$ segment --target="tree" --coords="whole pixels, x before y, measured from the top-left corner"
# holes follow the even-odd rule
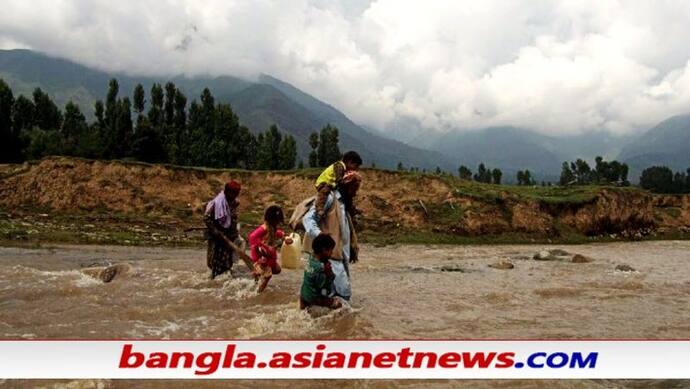
[[[18,131],[13,123],[13,109],[16,105],[11,88],[6,84],[4,80],[0,79],[0,162],[17,162],[21,157],[18,151],[19,141]]]
[[[499,185],[501,184],[502,172],[500,169],[496,168],[494,168],[491,173],[493,179],[493,183]]]
[[[16,135],[18,136],[21,131],[33,127],[34,107],[33,102],[21,94],[15,101],[12,110],[12,115],[11,119],[13,128]]]
[[[403,164],[401,163],[403,162],[398,162],[397,166],[397,170],[400,171],[404,171],[405,169]]]
[[[577,181],[574,174],[571,169],[568,163],[569,162],[563,162],[562,167],[561,176],[560,174],[559,184],[563,186],[572,184],[576,182]]]
[[[185,147],[188,151],[187,163],[200,166],[210,166],[210,156],[208,152],[214,137],[216,119],[215,118],[216,113],[215,100],[209,89],[205,88],[200,95],[201,103],[193,100],[190,106],[188,118],[187,132],[189,140]]]
[[[654,166],[643,170],[639,181],[642,188],[659,193],[671,193],[673,190],[673,173],[670,168],[663,166]]]
[[[179,90],[177,90],[175,95],[174,104],[174,117],[173,119],[174,123],[174,127],[178,129],[184,129],[187,124],[187,115],[186,111],[187,99],[185,95]]]
[[[67,155],[81,155],[80,151],[80,147],[81,138],[87,134],[88,129],[88,125],[84,116],[77,105],[70,101],[65,106],[64,120],[61,127],[62,138],[62,151]]]
[[[144,88],[141,84],[137,84],[134,90],[133,95],[133,108],[134,112],[138,115],[142,115],[144,111],[145,107],[145,93]]]
[[[275,170],[280,168],[279,162],[280,160],[278,155],[280,146],[283,137],[274,123],[269,129],[261,138],[261,141],[258,145],[258,156],[257,167],[262,170]]]
[[[256,138],[246,126],[240,126],[236,142],[239,147],[239,159],[237,163],[237,167],[248,169],[254,169],[256,166],[256,156],[258,147]]]
[[[685,187],[686,177],[685,173],[681,172],[676,172],[674,175],[673,181],[672,192],[675,193],[681,193],[685,192],[686,188]]]
[[[581,159],[577,159],[575,162],[571,162],[571,170],[575,176],[576,182],[579,184],[587,184],[591,182],[592,178],[592,174],[591,169],[587,162]]]
[[[147,117],[142,117],[141,121],[139,121],[135,135],[132,144],[132,155],[138,160],[155,163],[165,161],[166,155],[160,135],[151,125]]]
[[[148,119],[151,126],[155,129],[159,129],[162,127],[164,119],[163,114],[163,109],[164,97],[163,90],[160,84],[154,83],[150,91],[151,101],[150,107],[148,113]]]
[[[300,170],[304,169],[305,165],[304,167],[304,162],[301,158],[298,163],[297,169],[298,168]]]
[[[96,120],[97,118],[97,123],[100,128],[102,128],[105,126],[104,111],[104,105],[102,101],[101,100],[97,100],[94,105],[94,109]]]
[[[437,165],[435,172],[436,175],[441,175],[442,173],[442,171],[440,167],[438,166]]]
[[[319,163],[319,166],[325,167],[342,158],[342,155],[339,148],[339,130],[329,124],[325,127],[321,129],[320,136],[320,140],[317,151]]]
[[[472,174],[471,170],[467,167],[463,165],[461,165],[458,170],[460,178],[466,180],[472,180]]]
[[[629,168],[627,164],[623,163],[624,164],[621,164],[620,174],[620,178],[623,186],[629,186],[630,184],[629,179],[628,181]]]
[[[145,92],[143,86],[138,83],[134,90],[133,95],[133,108],[135,113],[137,117],[136,122],[136,126],[135,137],[140,137],[141,128],[144,124],[145,117],[143,113],[145,108]],[[138,143],[139,141],[138,139],[132,142]],[[148,128],[148,123],[146,125]]]
[[[280,144],[279,149],[279,168],[283,170],[290,170],[294,168],[297,155],[296,140],[291,136],[289,135],[284,137]]]
[[[165,86],[165,100],[163,109],[164,113],[164,122],[168,127],[172,127],[174,122],[175,114],[175,100],[177,93],[177,89],[174,83],[168,81]]]
[[[131,115],[131,102],[129,98],[125,96],[118,104],[118,115],[116,127],[117,140],[118,142],[115,148],[117,158],[122,158],[131,155],[131,147],[133,136],[133,125]]]
[[[491,183],[492,175],[491,170],[486,168],[484,164],[485,163],[480,163],[478,167],[477,172],[474,176],[475,181],[480,182],[487,183]]]
[[[33,93],[34,113],[34,124],[38,127],[44,130],[57,130],[61,127],[62,117],[61,112],[49,96],[43,92],[40,88],[36,88]]]
[[[22,141],[26,146],[23,150],[23,157],[29,159],[38,159],[50,155],[57,155],[61,154],[61,136],[60,131],[54,129],[52,130],[45,130],[35,126],[30,129],[22,133]]]
[[[103,127],[106,131],[111,132],[115,131],[117,117],[119,108],[117,99],[119,91],[119,84],[117,80],[113,78],[109,82],[109,88],[107,93],[105,105],[104,116],[103,120],[104,122]],[[96,104],[98,105],[98,101]]]
[[[526,169],[524,172],[525,185],[532,186],[536,184],[536,183],[532,176],[530,171]]]
[[[309,137],[309,144],[312,150],[309,155],[309,167],[319,167],[319,158],[317,150],[319,146],[319,134],[316,132],[312,132]]]
[[[518,185],[528,186],[532,186],[536,184],[536,183],[532,176],[530,171],[526,169],[525,171],[518,171],[517,173],[517,177]]]
[[[215,114],[211,115],[214,121],[213,131],[208,139],[209,144],[207,154],[209,161],[209,166],[218,167],[235,167],[240,159],[239,146],[236,141],[239,128],[239,120],[229,104],[218,104],[215,109]]]

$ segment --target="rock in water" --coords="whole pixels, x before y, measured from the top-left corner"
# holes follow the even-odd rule
[[[533,259],[543,261],[549,261],[558,260],[559,258],[554,255],[553,255],[548,251],[540,251],[533,256]]]
[[[574,263],[588,263],[593,261],[593,259],[580,254],[576,254],[572,257],[571,262]]]
[[[491,264],[489,264],[489,267],[497,269],[505,270],[512,269],[514,268],[514,264],[509,261],[505,260],[502,260]]]
[[[454,265],[444,265],[439,268],[440,271],[445,272],[465,272],[464,268],[463,270],[459,265]]]
[[[105,259],[93,259],[92,261],[83,263],[80,264],[80,267],[85,268],[105,267],[113,265],[111,264],[113,263]]]
[[[554,250],[550,250],[549,253],[554,256],[568,256],[571,254],[566,251],[561,249],[552,249]]]
[[[102,268],[88,268],[82,269],[83,273],[89,276],[100,280],[105,283],[109,283],[116,277],[126,273],[131,269],[130,265],[126,264],[116,264]]]
[[[633,272],[637,270],[632,267],[632,266],[625,264],[620,264],[616,266],[615,270],[623,272]]]
[[[543,250],[537,253],[532,258],[536,260],[546,261],[563,260],[570,260],[570,256],[571,254],[564,250],[560,249],[554,249],[550,250]]]

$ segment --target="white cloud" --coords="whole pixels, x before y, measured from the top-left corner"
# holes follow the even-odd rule
[[[534,128],[547,134],[566,134],[602,129],[621,134],[646,128],[667,117],[690,109],[690,44],[690,1],[526,1],[403,1],[399,0],[361,1],[223,1],[187,2],[179,0],[157,1],[4,1],[0,20],[0,47],[28,47],[100,68],[142,74],[233,74],[247,77],[261,73],[272,74],[336,106],[358,122],[395,132],[401,124],[441,131],[499,125],[512,125]]]

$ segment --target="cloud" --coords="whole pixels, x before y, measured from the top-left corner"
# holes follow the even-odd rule
[[[187,2],[179,0],[157,1],[5,1],[0,19],[0,47],[27,47],[104,69],[140,74],[174,75],[229,74],[250,77],[263,73],[274,75],[341,109],[358,123],[411,137],[418,132],[459,130],[499,125],[519,125],[557,136],[601,129],[622,135],[644,129],[673,114],[687,112],[690,105],[690,3],[685,1],[515,1],[490,0],[482,1],[316,1],[298,0],[285,3],[277,0]]]

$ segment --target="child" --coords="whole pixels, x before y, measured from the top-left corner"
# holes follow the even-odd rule
[[[277,248],[281,246],[284,233],[278,226],[284,222],[284,217],[282,208],[276,205],[272,205],[265,210],[264,219],[264,223],[253,231],[248,237],[250,248],[251,257],[254,263],[254,277],[259,283],[257,291],[260,293],[265,289],[273,274],[280,274],[281,268],[277,261]],[[292,244],[292,239],[288,238],[285,241],[286,244]]]
[[[343,156],[342,160],[334,163],[325,169],[316,180],[315,185],[317,190],[317,194],[315,202],[316,213],[320,221],[324,219],[325,214],[324,207],[329,194],[332,190],[336,189],[337,185],[341,184],[346,172],[353,171],[357,171],[362,164],[362,160],[358,153],[354,151],[348,151]],[[355,214],[354,208],[348,211],[353,215]]]
[[[334,309],[339,309],[342,305],[339,299],[332,297],[332,287],[335,276],[333,273],[329,260],[335,247],[335,242],[331,236],[326,234],[320,234],[312,241],[312,248],[313,252],[305,269],[300,294],[300,309],[305,309],[310,306],[322,306]]]

